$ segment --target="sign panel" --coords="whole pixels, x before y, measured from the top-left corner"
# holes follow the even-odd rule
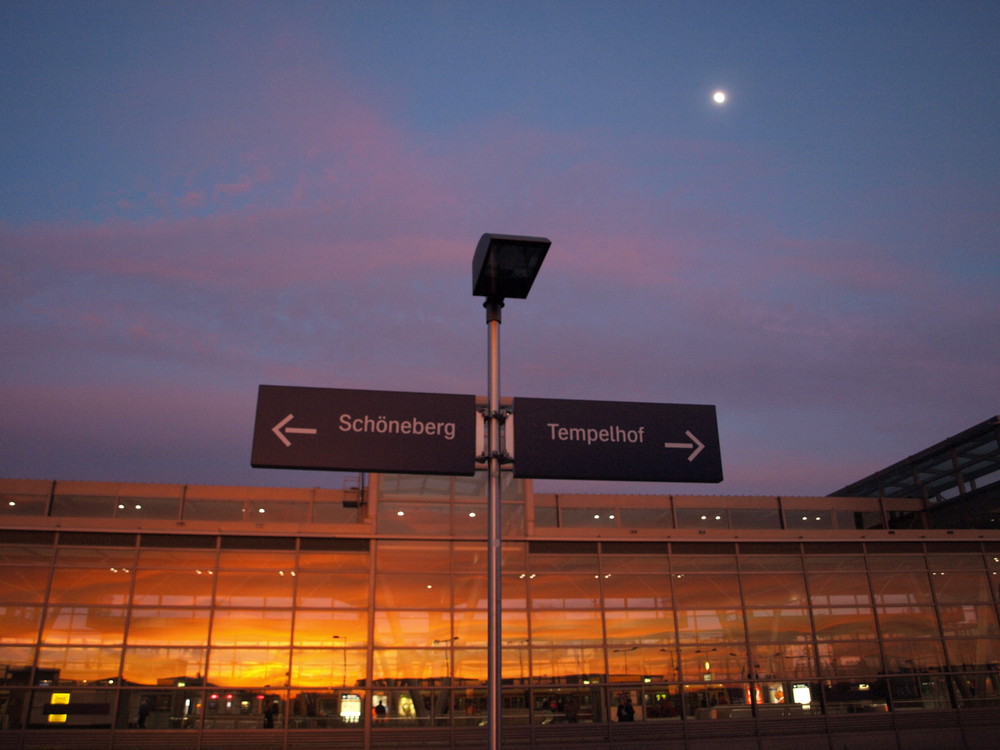
[[[261,468],[304,469],[452,475],[472,475],[475,470],[475,447],[476,409],[474,396],[261,385],[259,390],[251,460],[251,466]]]
[[[513,475],[524,478],[719,483],[723,478],[715,406],[704,405],[662,404],[524,398],[515,398],[513,404],[516,449]]]

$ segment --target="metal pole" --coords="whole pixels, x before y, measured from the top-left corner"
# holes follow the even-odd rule
[[[488,704],[489,750],[500,750],[502,701],[501,684],[501,637],[501,458],[505,450],[501,440],[500,428],[502,417],[500,412],[499,355],[499,327],[501,320],[502,299],[487,299],[483,306],[487,309],[488,343],[488,476],[487,501],[488,527]]]

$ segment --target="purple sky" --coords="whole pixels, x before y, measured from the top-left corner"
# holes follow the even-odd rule
[[[486,326],[480,299],[471,296],[471,257],[482,232],[547,236],[553,244],[529,299],[507,303],[502,332],[503,395],[717,405],[725,481],[720,485],[538,482],[547,491],[822,495],[1000,412],[1000,6],[995,2],[353,2],[6,2],[0,10],[0,469],[2,477],[340,487],[341,475],[249,468],[257,384],[485,394]],[[730,95],[723,107],[711,100],[720,87]]]

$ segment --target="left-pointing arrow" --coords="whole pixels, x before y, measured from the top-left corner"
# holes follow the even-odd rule
[[[313,435],[317,434],[317,428],[285,427],[294,418],[294,414],[289,414],[271,429],[281,442],[287,447],[291,447],[291,441],[287,438],[286,434],[304,434]]]

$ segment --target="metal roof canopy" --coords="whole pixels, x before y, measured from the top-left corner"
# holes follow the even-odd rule
[[[942,502],[1000,481],[1000,416],[995,416],[913,455],[833,492],[828,496],[901,498],[905,497],[924,498],[929,503]]]

